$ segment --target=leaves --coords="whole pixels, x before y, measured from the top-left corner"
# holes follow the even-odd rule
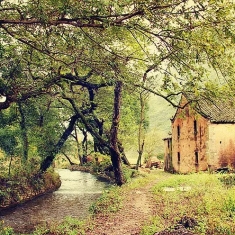
[[[196,93],[206,89],[210,90],[221,86],[221,82],[229,84],[229,89],[233,90],[234,86],[234,32],[234,3],[223,1],[177,1],[169,0],[165,1],[129,0],[112,1],[106,0],[93,0],[89,1],[49,0],[34,1],[30,0],[26,2],[20,1],[11,2],[3,1],[0,6],[0,28],[1,36],[0,57],[1,63],[0,74],[0,94],[6,96],[6,103],[0,103],[0,107],[6,108],[15,102],[30,100],[28,109],[24,109],[27,119],[27,125],[32,128],[32,142],[35,146],[37,138],[40,149],[44,150],[45,142],[51,146],[56,142],[66,123],[76,110],[82,113],[85,120],[79,119],[79,126],[84,127],[84,120],[93,126],[103,122],[104,134],[109,130],[112,118],[113,98],[113,87],[116,81],[122,81],[124,85],[123,100],[121,113],[123,118],[120,125],[120,139],[125,141],[124,145],[131,143],[137,129],[139,108],[138,94],[144,91],[152,92],[172,102],[175,95],[183,91],[192,91]],[[46,120],[42,126],[37,126],[36,121],[42,117]],[[212,82],[219,85],[212,86]],[[76,104],[75,110],[72,104]]]

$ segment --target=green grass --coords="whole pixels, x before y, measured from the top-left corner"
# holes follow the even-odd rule
[[[101,196],[102,197],[100,197],[90,206],[89,211],[93,214],[99,214],[97,213],[103,214],[107,214],[116,212],[122,208],[122,204],[123,198],[121,191],[121,188],[116,186],[114,186],[109,189],[110,190],[105,190]]]
[[[154,234],[152,232],[160,231],[177,223],[182,216],[187,216],[196,219],[198,224],[194,229],[194,233],[202,235],[235,235],[235,188],[232,184],[231,187],[226,187],[221,179],[226,178],[227,176],[221,175],[202,173],[197,174],[185,175],[172,175],[167,179],[157,184],[153,188],[153,193],[155,197],[157,210],[157,217],[152,218],[152,222],[144,227],[142,231],[142,235]],[[180,191],[181,187],[188,187],[189,191]],[[166,188],[173,188],[175,191],[165,191]]]
[[[14,233],[13,229],[9,227],[4,226],[4,221],[0,221],[0,235],[13,235]]]
[[[194,233],[200,235],[235,235],[235,186],[234,175],[224,174],[213,174],[201,173],[186,175],[172,175],[158,170],[156,171],[151,171],[151,174],[139,174],[138,177],[134,178],[122,187],[112,187],[104,192],[102,196],[90,207],[91,216],[87,220],[81,221],[71,218],[67,218],[63,223],[55,225],[51,225],[51,227],[40,227],[33,233],[34,235],[45,234],[67,234],[71,235],[76,234],[84,234],[88,226],[92,231],[92,215],[99,213],[109,215],[116,212],[122,208],[122,204],[126,194],[132,192],[132,190],[147,184],[152,183],[152,192],[154,197],[156,209],[156,214],[152,217],[150,221],[146,221],[146,225],[142,228],[141,235],[150,235],[175,225],[182,217],[186,216],[195,219],[198,225],[192,229]],[[13,234],[11,229],[2,230],[1,235]],[[166,188],[173,188],[175,191],[165,191]],[[182,187],[191,190],[185,191],[181,191]]]
[[[30,235],[45,235],[43,234],[52,235],[60,234],[63,235],[85,235],[85,226],[84,222],[71,217],[66,217],[62,223],[58,224],[52,224],[49,229],[47,226],[38,226],[35,231]]]

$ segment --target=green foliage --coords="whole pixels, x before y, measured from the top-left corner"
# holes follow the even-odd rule
[[[4,151],[7,156],[11,156],[16,155],[19,153],[19,137],[18,139],[19,134],[19,130],[17,124],[17,117],[15,109],[15,107],[13,106],[7,110],[1,111],[0,114],[0,128],[1,126],[0,133],[0,148]]]
[[[53,150],[56,143],[59,139],[61,134],[63,131],[64,127],[60,124],[60,120],[63,119],[61,111],[56,109],[51,108],[51,105],[54,104],[49,96],[44,96],[26,103],[28,105],[24,107],[24,112],[27,126],[29,139],[31,146],[30,150],[30,154],[40,156],[42,159],[48,155]]]
[[[14,131],[8,130],[2,130],[1,128],[0,135],[0,148],[9,156],[13,156],[15,153],[16,148],[18,143],[17,142],[16,137],[16,133]]]
[[[92,168],[93,172],[98,173],[103,173],[105,169],[111,165],[112,165],[111,161],[110,156],[105,155],[98,153],[94,153],[95,154],[92,154],[93,159],[94,157],[94,161],[92,163]]]
[[[228,187],[230,187],[235,186],[235,175],[233,174],[226,174],[224,175],[219,178],[222,183]]]
[[[14,233],[13,229],[9,227],[4,226],[4,221],[0,221],[0,235],[13,235]]]
[[[123,199],[120,193],[121,191],[120,187],[114,186],[108,190],[104,191],[100,198],[94,203],[90,206],[89,211],[94,214],[100,213],[103,214],[107,214],[116,212],[121,209],[122,205],[122,201]]]
[[[131,169],[130,167],[123,164],[122,167],[123,173],[125,180],[125,182],[130,182],[133,178],[138,176],[139,174],[140,173],[136,170],[135,169]]]
[[[156,231],[160,231],[164,229],[164,227],[162,223],[161,222],[161,218],[157,216],[156,216],[152,218],[151,219],[151,224],[150,224],[143,226],[142,230],[141,231],[140,235],[150,235],[155,234]]]
[[[16,124],[18,118],[17,117],[16,107],[14,107],[14,104],[13,106],[6,110],[2,110],[0,113],[0,127],[2,128],[6,128],[7,126],[11,126],[15,124]]]
[[[196,219],[198,225],[192,230],[197,234],[210,234],[217,235],[222,234],[227,235],[234,234],[235,230],[233,225],[234,221],[235,202],[234,193],[234,187],[228,188],[224,188],[220,181],[221,175],[201,173],[202,174],[182,175],[175,175],[169,176],[154,186],[153,191],[155,196],[156,204],[161,208],[156,218],[154,216],[152,224],[143,228],[143,234],[146,235],[151,234],[152,226],[155,226],[156,231],[160,231],[165,227],[169,227],[176,223],[179,219],[186,215],[192,218]]]
[[[157,157],[159,160],[164,160],[164,154],[166,153],[159,153],[158,152]]]
[[[86,234],[84,233],[82,233],[81,230],[83,228],[84,224],[83,222],[78,220],[71,217],[66,217],[64,221],[58,226],[58,230],[62,232],[61,234],[76,235],[78,234],[78,230],[80,235]]]
[[[84,228],[85,230],[84,223],[84,222],[74,218],[70,217],[66,217],[60,224],[52,224],[49,226],[38,226],[32,234],[33,235],[53,234],[66,235],[75,235],[79,234],[81,235],[85,235]]]
[[[227,213],[232,217],[234,217],[235,215],[235,195],[231,193],[229,193],[226,197],[224,201],[224,208]]]

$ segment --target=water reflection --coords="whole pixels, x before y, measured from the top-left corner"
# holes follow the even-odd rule
[[[57,170],[60,175],[62,183],[60,188],[56,192],[45,195],[25,204],[1,213],[0,220],[4,220],[5,224],[14,228],[16,232],[22,232],[29,231],[34,225],[45,222],[49,223],[53,221],[61,221],[67,216],[75,217],[81,219],[88,215],[88,211],[90,204],[98,198],[105,187],[109,187],[107,183],[99,181],[92,175],[88,173],[76,171],[70,171],[66,169]]]

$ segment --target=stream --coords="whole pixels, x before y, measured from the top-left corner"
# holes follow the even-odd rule
[[[85,218],[89,213],[89,208],[92,203],[100,196],[103,190],[110,185],[106,182],[101,182],[94,176],[89,173],[78,171],[72,171],[65,169],[58,169],[57,172],[59,173],[62,183],[60,188],[56,191],[37,198],[31,201],[13,208],[9,209],[5,211],[0,213],[0,221],[3,220],[5,225],[14,228],[14,231],[19,233],[28,232],[32,231],[35,225],[46,223],[62,221],[65,217],[71,217],[81,219]]]

